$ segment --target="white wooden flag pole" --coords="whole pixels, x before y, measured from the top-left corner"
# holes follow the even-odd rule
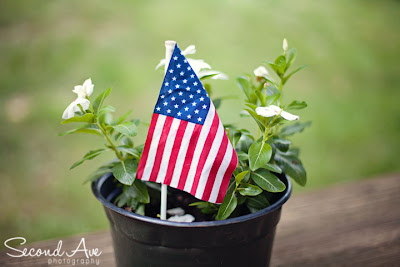
[[[162,184],[161,187],[161,205],[160,210],[161,220],[166,220],[167,202],[167,186],[166,184]],[[172,54],[174,50],[176,43],[175,41],[165,41],[166,52],[165,59],[166,60],[165,65],[165,73],[167,72],[168,66],[171,59]]]

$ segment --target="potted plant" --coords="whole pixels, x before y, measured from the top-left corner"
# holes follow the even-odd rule
[[[293,147],[289,139],[291,135],[302,131],[309,123],[291,122],[300,119],[288,111],[305,108],[307,104],[302,101],[293,101],[288,104],[282,101],[282,93],[286,83],[292,75],[304,67],[289,71],[296,55],[296,49],[289,49],[285,38],[283,45],[283,53],[272,62],[265,62],[275,73],[274,78],[265,67],[257,68],[252,75],[241,76],[236,79],[238,85],[245,95],[245,108],[239,114],[254,120],[259,129],[254,136],[248,129],[239,129],[232,125],[224,125],[226,133],[237,154],[238,164],[232,175],[222,203],[218,204],[199,200],[190,194],[174,188],[168,188],[168,207],[170,216],[169,220],[159,220],[161,184],[139,180],[136,176],[145,145],[135,145],[131,138],[136,136],[139,120],[129,118],[131,111],[115,119],[111,118],[115,108],[104,103],[111,90],[106,90],[93,100],[89,98],[94,90],[91,79],[86,80],[83,85],[76,86],[73,91],[79,97],[64,111],[62,123],[80,123],[78,127],[60,134],[85,133],[103,136],[106,142],[105,147],[89,151],[83,158],[72,165],[71,169],[108,151],[115,153],[115,159],[101,166],[89,177],[94,195],[103,205],[107,216],[110,222],[117,265],[124,266],[268,266],[270,258],[276,226],[280,219],[281,207],[289,198],[292,190],[289,177],[303,187],[306,183],[306,172],[299,158],[299,150]],[[208,64],[201,60],[188,60],[191,66],[201,80],[208,95],[212,97],[211,87],[206,79],[227,78],[224,74],[212,70]],[[194,46],[190,46],[181,54],[188,55],[195,53]],[[219,107],[222,99],[213,99],[215,108]],[[163,65],[167,61],[161,61],[158,67]]]

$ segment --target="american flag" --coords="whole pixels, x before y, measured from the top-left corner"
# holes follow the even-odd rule
[[[155,107],[143,152],[137,171],[137,178],[146,181],[162,183],[187,192],[202,200],[214,203],[222,203],[232,174],[236,167],[238,161],[236,153],[227,136],[214,106],[202,84],[185,57],[181,54],[180,50],[176,44],[161,88],[159,97]]]

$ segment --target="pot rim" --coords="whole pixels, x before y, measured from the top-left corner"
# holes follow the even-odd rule
[[[192,222],[174,222],[146,216],[139,215],[135,213],[126,210],[117,206],[109,201],[104,197],[100,194],[100,190],[106,180],[107,180],[113,176],[112,173],[109,173],[104,175],[100,178],[92,182],[92,191],[95,196],[100,202],[104,206],[124,216],[141,221],[146,223],[150,223],[164,226],[175,227],[184,227],[188,228],[193,227],[202,227],[219,226],[233,224],[242,222],[254,219],[262,216],[266,214],[274,211],[278,209],[290,198],[292,191],[292,187],[290,179],[285,175],[284,176],[287,182],[287,186],[282,197],[274,203],[268,207],[259,211],[249,214],[233,218],[229,218],[224,220],[216,221]]]

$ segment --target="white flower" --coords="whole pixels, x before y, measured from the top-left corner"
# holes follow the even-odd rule
[[[284,38],[283,43],[283,50],[286,52],[288,49],[288,43],[286,38]]]
[[[80,105],[84,111],[90,108],[90,101],[86,98],[92,94],[94,86],[90,78],[83,83],[83,85],[76,85],[72,91],[78,95],[78,98],[73,101],[65,110],[62,116],[63,119],[68,119],[74,117],[75,113],[81,111],[80,107],[77,105]]]
[[[81,110],[78,105],[79,103],[82,107],[84,111],[85,110],[89,109],[90,103],[90,102],[88,99],[80,97],[79,97],[73,101],[65,110],[62,116],[63,119],[68,119],[74,117],[75,113],[76,112],[81,111]]]
[[[188,214],[186,214],[182,216],[176,215],[169,218],[168,217],[168,221],[179,222],[193,222],[195,219],[192,215]]]
[[[256,113],[261,116],[266,117],[270,117],[278,115],[282,116],[285,119],[290,121],[299,120],[299,116],[295,115],[292,114],[283,110],[279,107],[274,105],[271,105],[267,107],[257,107],[256,109]]]
[[[185,56],[191,54],[195,54],[196,52],[195,46],[193,45],[189,45],[183,52],[182,50],[182,54]]]
[[[259,77],[263,77],[267,79],[270,79],[268,70],[263,66],[260,66],[254,70],[254,72],[255,76]]]
[[[85,98],[91,95],[93,91],[94,86],[92,83],[91,77],[83,83],[83,85],[78,85],[74,87],[73,92],[77,94],[79,98],[80,97]]]
[[[222,79],[227,80],[228,76],[222,72],[211,70],[211,66],[203,60],[201,59],[195,59],[187,58],[188,62],[198,77],[200,79],[205,76],[213,74],[217,74],[213,76],[212,75],[211,79]],[[186,49],[182,51],[182,55],[186,56],[187,55],[195,54],[196,50],[194,45],[189,45]],[[162,59],[156,67],[156,70],[162,66],[166,66],[166,60]]]

